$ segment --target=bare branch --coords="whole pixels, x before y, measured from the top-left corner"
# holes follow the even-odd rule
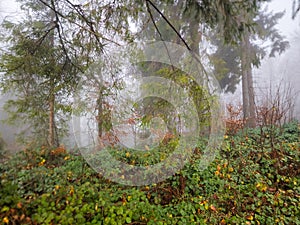
[[[164,15],[154,4],[151,0],[146,0],[147,6],[148,10],[149,9],[148,4],[150,4],[162,17],[172,29],[181,40],[189,51],[191,51],[191,49],[184,39],[172,24]],[[153,19],[152,17],[152,21],[154,21]]]
[[[296,0],[293,1],[293,6],[292,19],[295,19],[296,16],[300,10],[300,1],[298,1],[298,5],[296,8]]]
[[[187,49],[188,49],[191,54],[193,58],[194,59],[201,65],[201,69],[204,73],[207,79],[207,81],[209,81],[209,77],[208,74],[200,60],[198,56],[198,53],[193,52],[192,50],[185,40],[176,29],[172,24],[164,15],[155,5],[151,0],[146,0],[147,9],[150,15],[152,21],[157,31],[158,31],[161,37],[161,34],[158,29],[155,23],[155,21],[152,14],[150,9],[149,4],[158,12],[167,23],[180,39],[184,44]],[[170,55],[169,56],[170,58]]]

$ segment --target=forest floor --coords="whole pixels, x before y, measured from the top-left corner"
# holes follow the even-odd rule
[[[136,187],[124,186],[107,180],[91,168],[80,154],[68,153],[62,148],[50,149],[43,147],[23,150],[1,163],[0,168],[1,181],[0,188],[0,223],[7,224],[137,224],[254,224],[300,224],[300,169],[299,124],[294,122],[285,125],[280,128],[266,128],[249,130],[230,136],[225,135],[223,145],[215,159],[205,170],[201,170],[198,163],[205,145],[205,141],[200,142],[191,160],[182,170],[163,182],[147,186]],[[147,165],[155,163],[155,158],[164,159],[170,150],[170,146],[161,147],[160,151],[148,155],[141,160],[130,151],[112,151],[115,156],[128,164],[137,165]]]

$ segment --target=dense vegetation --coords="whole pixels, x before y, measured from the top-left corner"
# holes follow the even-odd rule
[[[75,153],[67,153],[62,147],[50,150],[43,147],[39,149],[26,149],[2,163],[0,169],[1,177],[0,196],[0,217],[3,224],[300,224],[300,172],[299,125],[296,121],[285,125],[281,129],[271,128],[253,129],[238,133],[233,136],[225,136],[224,144],[219,154],[211,165],[205,171],[200,171],[197,162],[205,142],[199,144],[190,163],[180,172],[164,182],[149,186],[137,187],[127,187],[110,182],[94,172],[80,155]],[[119,157],[133,164],[131,156],[121,151]],[[135,159],[134,164],[142,163]]]
[[[276,97],[265,97],[267,101],[261,105],[255,104],[252,71],[253,66],[258,66],[265,55],[274,56],[277,51],[280,55],[289,45],[274,26],[284,13],[269,14],[264,8],[267,0],[239,1],[182,1],[168,0],[155,2],[150,0],[105,0],[85,1],[77,4],[69,0],[18,0],[24,13],[20,20],[5,19],[1,25],[0,41],[4,51],[0,53],[0,94],[14,94],[13,98],[5,102],[4,107],[8,114],[7,122],[30,125],[31,137],[24,137],[27,147],[14,156],[7,157],[4,140],[0,139],[0,220],[2,224],[204,224],[300,224],[300,173],[299,122],[291,122],[282,126],[281,121],[290,121],[289,112],[293,111],[292,92],[278,91]],[[204,171],[201,164],[207,141],[201,134],[191,160],[184,168],[163,182],[141,187],[131,187],[114,183],[92,169],[80,153],[82,149],[74,150],[65,149],[61,144],[64,137],[68,135],[68,124],[72,114],[92,112],[97,126],[97,137],[109,139],[113,124],[110,116],[117,111],[112,101],[124,87],[122,81],[124,75],[108,53],[118,46],[146,40],[162,40],[184,45],[187,50],[196,53],[201,73],[208,74],[207,67],[212,69],[223,90],[233,92],[242,78],[243,115],[229,109],[230,119],[226,121],[228,131],[214,161]],[[164,161],[178,145],[176,122],[185,117],[174,118],[174,109],[166,100],[152,97],[143,99],[141,106],[135,103],[138,113],[128,119],[128,125],[139,124],[140,120],[146,126],[153,117],[160,116],[168,125],[168,133],[159,145],[141,152],[112,145],[109,150],[114,158],[129,165],[147,167]],[[214,131],[214,126],[206,120],[215,110],[206,94],[206,90],[192,77],[177,70],[176,63],[170,61],[170,66],[145,62],[145,70],[140,69],[144,76],[156,75],[173,81],[182,87],[189,97],[185,101],[193,101],[196,106],[198,119]],[[89,96],[80,95],[82,102],[92,102],[80,105],[76,109],[77,94],[86,90],[93,93]],[[256,45],[258,40],[269,43],[269,47]],[[119,170],[121,179],[127,179],[123,172]],[[109,160],[103,157],[101,162],[111,164]],[[133,23],[137,29],[136,33],[130,28]],[[151,88],[145,83],[144,91]],[[209,48],[215,48],[215,52],[210,52]],[[186,111],[190,111],[189,107],[184,107]],[[204,81],[211,80],[205,76]],[[162,87],[170,93],[168,88]]]

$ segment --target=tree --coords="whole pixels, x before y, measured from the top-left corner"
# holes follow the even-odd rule
[[[174,23],[175,24],[174,28],[178,31],[176,35],[180,35],[185,32],[190,21],[194,21],[197,27],[200,23],[205,28],[218,29],[223,35],[227,43],[228,42],[235,43],[242,38],[241,36],[245,30],[250,30],[254,25],[251,20],[240,20],[240,12],[243,11],[250,13],[255,13],[259,8],[259,3],[266,2],[269,0],[239,1],[235,1],[233,2],[229,0],[223,1],[213,1],[205,0],[201,1],[191,0],[182,0],[178,1],[170,0],[162,1],[155,3],[150,0],[146,0],[146,7],[149,13],[150,14],[156,11],[171,27]],[[183,27],[176,27],[176,24],[183,24]],[[153,17],[152,21],[157,21],[157,17]],[[198,30],[192,32],[200,32]],[[169,16],[173,15],[173,17]]]
[[[139,14],[148,15],[156,28],[157,22],[151,14],[155,11],[169,26],[172,32],[177,34],[176,40],[185,44],[189,50],[199,52],[199,42],[203,36],[198,33],[201,22],[204,30],[218,28],[224,35],[226,42],[237,42],[245,30],[249,30],[252,21],[239,21],[239,11],[256,12],[259,2],[265,2],[260,0],[240,2],[222,1],[217,2],[208,0],[200,1],[193,0],[185,1],[162,1],[161,4],[170,3],[174,5],[173,14],[177,14],[182,24],[180,32],[176,33],[171,24],[163,15],[169,10],[160,11],[152,1],[131,0],[111,1],[92,0],[79,4],[69,0],[19,0],[26,15],[22,21],[16,24],[7,22],[3,25],[7,32],[12,32],[13,35],[7,35],[3,40],[8,43],[7,52],[2,55],[1,69],[5,73],[1,75],[2,87],[4,91],[16,90],[17,100],[9,102],[11,106],[17,109],[14,117],[32,121],[37,129],[47,133],[49,145],[58,145],[54,134],[57,120],[58,112],[68,112],[70,108],[70,98],[79,78],[78,71],[83,72],[94,62],[104,55],[105,50],[113,45],[133,40],[129,27],[129,21],[139,21]],[[99,120],[102,120],[102,106],[97,106]],[[103,91],[99,91],[98,104],[104,104],[102,100]],[[98,123],[100,134],[101,132],[102,121]],[[194,23],[189,23],[187,19],[192,19]],[[189,39],[189,45],[183,39]],[[160,37],[159,29],[155,30]],[[49,119],[46,124],[45,117]]]
[[[9,92],[13,91],[17,98],[16,100],[11,100],[6,104],[6,108],[10,111],[10,119],[28,121],[32,126],[35,133],[41,144],[46,144],[52,147],[59,145],[58,133],[63,129],[63,121],[66,119],[64,113],[70,113],[69,100],[68,99],[76,85],[78,70],[72,63],[69,56],[66,56],[62,45],[56,41],[58,35],[55,31],[57,27],[53,12],[48,10],[41,4],[32,2],[27,4],[28,9],[33,10],[23,21],[17,24],[8,21],[4,22],[3,27],[10,34],[2,38],[9,43],[6,52],[1,55],[1,87],[4,92]]]
[[[66,55],[75,55],[81,62],[82,76],[80,81],[84,84],[80,87],[87,90],[92,89],[97,93],[96,101],[93,106],[96,111],[96,115],[98,127],[98,136],[101,137],[103,132],[110,126],[106,123],[109,119],[109,111],[106,110],[108,105],[105,99],[112,87],[106,83],[101,82],[101,78],[85,71],[94,63],[105,61],[103,56],[108,49],[125,42],[133,40],[129,27],[129,20],[135,18],[139,8],[134,5],[134,1],[125,0],[116,2],[111,0],[107,1],[95,0],[87,1],[83,4],[76,4],[69,0],[55,1],[55,7],[47,1],[43,0],[38,0],[43,4],[54,12],[56,20],[59,21],[61,35],[57,36],[64,47]],[[79,67],[78,60],[74,64]],[[112,76],[110,80],[115,80]],[[73,50],[70,53],[69,49]]]
[[[11,119],[23,119],[32,124],[37,134],[41,134],[50,146],[58,146],[58,136],[56,127],[62,125],[58,119],[67,120],[66,116],[71,112],[72,95],[79,81],[85,73],[86,69],[102,55],[106,46],[130,39],[127,19],[134,16],[134,9],[130,1],[118,1],[89,1],[84,4],[76,4],[68,0],[19,0],[22,9],[26,16],[20,23],[6,21],[3,26],[6,33],[2,40],[9,44],[5,49],[6,53],[2,54],[1,70],[5,73],[1,75],[1,85],[4,92],[12,91],[16,94],[17,100],[8,102],[7,108],[11,113]],[[46,117],[49,117],[46,124]],[[99,119],[101,113],[99,109]],[[99,122],[99,126],[104,123]],[[101,109],[101,106],[95,108]]]
[[[289,44],[275,27],[278,21],[285,13],[276,13],[268,12],[267,8],[265,8],[260,10],[256,16],[247,14],[241,17],[250,16],[256,25],[253,32],[244,32],[244,33],[239,45],[232,45],[224,44],[223,38],[213,34],[212,43],[216,46],[218,46],[216,51],[211,56],[212,62],[213,60],[215,74],[219,77],[221,85],[225,90],[227,92],[235,92],[235,86],[240,80],[242,77],[243,103],[243,110],[244,118],[247,122],[247,126],[255,127],[255,108],[254,93],[252,73],[252,68],[259,66],[262,59],[268,55],[268,57],[275,57],[276,53],[280,54],[285,51]],[[265,46],[261,43],[270,43]],[[230,85],[226,85],[227,82]]]

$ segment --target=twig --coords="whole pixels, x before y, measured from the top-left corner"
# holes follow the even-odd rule
[[[207,79],[207,81],[209,81],[209,77],[207,72],[201,62],[196,53],[195,54],[184,39],[172,24],[164,15],[154,4],[151,0],[146,0],[147,8],[151,18],[154,24],[155,22],[151,16],[152,15],[151,11],[149,7],[149,4],[158,12],[167,23],[180,39],[184,44],[186,48],[187,48],[192,56],[201,66],[201,68],[205,75]],[[155,26],[157,30],[159,29]]]

